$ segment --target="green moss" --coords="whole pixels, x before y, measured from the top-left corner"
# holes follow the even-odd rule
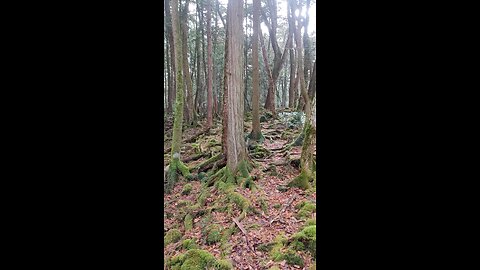
[[[312,203],[308,202],[304,202],[306,203],[302,206],[297,215],[300,219],[306,219],[310,217],[312,213],[316,211],[316,205]]]
[[[195,244],[195,240],[191,239],[187,239],[182,242],[182,248],[186,250],[195,249],[199,248],[198,247],[196,243]]]
[[[244,196],[237,192],[233,191],[227,195],[231,201],[235,203],[241,210],[246,211],[247,211],[250,205],[250,201],[244,197]]]
[[[212,225],[207,226],[205,230],[206,239],[206,243],[210,245],[211,244],[219,242],[221,239],[221,231],[222,227],[216,224],[212,224]]]
[[[189,168],[181,161],[177,159],[176,161],[177,165],[177,169],[181,172],[182,175],[188,179],[191,179],[192,177],[192,176],[189,171]]]
[[[208,197],[208,195],[207,190],[202,190],[202,191],[198,197],[197,199],[197,203],[200,207],[203,206],[204,206],[205,202]]]
[[[284,259],[284,255],[282,251],[286,242],[287,242],[287,238],[282,234],[278,234],[274,240],[272,247],[271,245],[270,258],[274,261],[280,261]]]
[[[218,260],[210,253],[204,250],[198,249],[191,249],[184,253],[185,254],[180,254],[172,258],[167,261],[167,265],[171,267],[171,269],[188,270],[202,270],[209,269],[224,270],[228,270],[233,269],[232,265],[229,261],[225,260]]]
[[[272,266],[272,267],[268,269],[270,270],[279,270],[281,269],[277,266]]]
[[[268,214],[268,206],[264,198],[261,198],[260,201],[260,203],[262,211],[266,212],[264,213],[267,214]]]
[[[179,200],[177,203],[177,207],[179,208],[187,206],[190,206],[191,204],[191,202],[186,200]]]
[[[305,222],[305,226],[317,225],[316,224],[316,220],[311,218],[309,219]]]
[[[198,179],[201,181],[204,181],[202,180],[206,179],[206,173],[204,172],[200,172],[198,175]]]
[[[179,261],[180,264],[181,262],[181,266],[180,270],[205,270],[208,266],[212,267],[216,260],[214,256],[208,252],[203,250],[197,249],[192,249],[190,250],[189,250],[184,254],[182,258],[183,260]]]
[[[259,251],[266,252],[267,252],[271,251],[273,247],[276,244],[274,243],[266,243],[258,245],[256,249]]]
[[[303,243],[304,247],[305,250],[309,251],[314,258],[316,258],[316,225],[311,225],[313,226],[308,226],[303,229],[299,232],[293,235],[292,238],[293,242],[291,243],[299,242]],[[298,248],[298,244],[294,244],[296,248]]]
[[[273,206],[275,209],[279,209],[283,206],[280,204],[275,204]]]
[[[190,194],[190,191],[191,193],[193,187],[192,186],[191,184],[185,184],[182,190],[182,195],[186,195]]]
[[[179,241],[180,240],[182,236],[181,232],[177,229],[172,229],[168,231],[164,237],[164,245],[166,246],[172,243],[175,243]]]
[[[305,170],[302,170],[300,174],[296,177],[289,183],[288,184],[289,187],[297,187],[301,189],[305,190],[310,188],[309,179],[309,178],[306,174]]]
[[[304,261],[303,258],[298,255],[295,251],[289,249],[289,250],[286,251],[283,256],[283,259],[286,260],[287,264],[292,265],[297,265],[301,267],[305,266],[304,265]]]
[[[227,260],[222,259],[220,260],[216,260],[218,261],[214,264],[214,268],[220,270],[228,270],[233,269],[233,267],[231,262]]]
[[[184,222],[185,231],[188,231],[192,229],[193,227],[193,218],[191,214],[187,214],[185,217]]]

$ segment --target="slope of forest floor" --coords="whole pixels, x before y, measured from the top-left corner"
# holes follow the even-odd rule
[[[243,188],[237,185],[234,190],[248,200],[252,209],[240,222],[241,229],[232,219],[239,217],[241,210],[236,204],[229,204],[228,195],[214,186],[209,187],[202,208],[204,212],[193,217],[191,229],[186,228],[185,215],[187,207],[195,204],[202,193],[202,186],[199,180],[190,181],[183,178],[175,185],[172,192],[164,195],[164,234],[170,231],[179,230],[181,235],[164,247],[164,257],[166,262],[187,251],[190,243],[197,249],[208,251],[217,259],[226,259],[234,269],[315,269],[315,260],[312,254],[305,249],[295,250],[296,255],[276,257],[275,252],[288,253],[290,241],[279,244],[281,236],[290,239],[309,225],[315,224],[315,207],[306,211],[302,206],[306,202],[314,205],[316,201],[316,188],[305,190],[295,188],[286,188],[287,184],[300,173],[297,161],[301,154],[301,146],[296,146],[285,152],[278,150],[296,138],[301,131],[301,126],[291,127],[275,117],[261,123],[262,132],[266,138],[262,145],[267,149],[266,156],[255,159],[256,167],[249,173],[254,177],[255,189]],[[182,160],[187,160],[186,165],[191,168],[221,151],[221,123],[217,122],[214,127],[205,134],[198,135],[187,143],[182,143]],[[171,128],[171,119],[166,120],[165,149],[170,148]],[[187,140],[200,131],[202,127],[184,129],[183,139]],[[245,121],[245,134],[251,132],[251,121]],[[218,229],[220,236],[215,239],[215,235],[210,235],[213,226]],[[234,228],[232,234],[223,238],[228,228]],[[169,151],[165,156],[165,166],[167,166],[170,156]],[[196,160],[188,160],[193,156],[201,156],[201,154],[207,154]],[[164,269],[175,269],[165,263]],[[188,193],[188,184],[193,188]],[[220,267],[215,269],[229,269]]]

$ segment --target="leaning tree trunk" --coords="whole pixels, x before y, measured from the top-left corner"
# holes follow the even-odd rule
[[[183,113],[184,99],[184,89],[182,69],[182,43],[180,33],[180,27],[178,9],[178,0],[172,0],[172,20],[175,57],[171,60],[175,59],[176,63],[176,85],[177,89],[176,94],[176,100],[174,116],[174,121],[172,141],[171,159],[167,174],[165,191],[169,193],[178,179],[178,173],[181,172],[184,177],[189,177],[190,175],[187,167],[181,162],[180,157],[182,134]]]

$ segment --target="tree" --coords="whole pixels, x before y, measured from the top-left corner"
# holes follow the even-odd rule
[[[211,13],[212,7],[211,0],[207,0],[207,57],[207,66],[208,71],[207,88],[207,127],[211,127],[213,123],[213,92],[212,88],[213,78],[213,56],[212,45],[211,22]]]
[[[173,104],[175,99],[176,93],[176,88],[175,83],[174,76],[176,69],[175,65],[174,48],[173,34],[172,21],[170,9],[170,0],[165,0],[165,7],[169,7],[165,11],[165,22],[167,30],[168,50],[167,54],[169,54],[170,66],[169,78],[168,101],[167,112],[173,112]]]
[[[257,141],[261,140],[262,136],[260,127],[259,110],[260,102],[259,98],[260,94],[259,88],[260,84],[259,77],[259,73],[258,44],[260,23],[259,21],[261,4],[260,6],[260,0],[253,0],[253,20],[252,53],[253,79],[252,89],[252,130],[250,135],[250,139]]]
[[[182,60],[182,42],[180,34],[180,26],[178,8],[178,0],[172,0],[172,22],[174,46],[175,57],[173,58],[176,62],[176,96],[172,142],[171,159],[167,174],[167,184],[165,189],[166,193],[170,192],[177,180],[179,171],[184,177],[191,177],[188,168],[181,162],[180,158],[182,134],[182,130],[184,106],[184,89]]]
[[[185,5],[182,11],[182,21],[181,25],[182,41],[182,47],[181,47],[183,54],[182,58],[183,60],[183,68],[184,78],[186,82],[187,95],[186,98],[187,101],[185,109],[186,113],[186,121],[189,125],[193,123],[194,116],[192,115],[195,113],[193,109],[194,108],[193,99],[193,83],[190,74],[188,63],[188,38],[187,40],[188,32],[188,12],[189,0],[186,0]]]
[[[289,31],[289,33],[285,47],[282,54],[278,43],[276,35],[277,25],[277,4],[276,0],[266,0],[267,6],[271,16],[269,23],[268,18],[263,8],[262,11],[263,20],[268,28],[271,43],[274,54],[274,63],[272,71],[266,70],[269,78],[269,83],[265,105],[265,109],[275,113],[275,102],[276,82],[279,76],[284,63],[286,58],[286,54],[287,48],[291,47],[291,39],[293,33]]]

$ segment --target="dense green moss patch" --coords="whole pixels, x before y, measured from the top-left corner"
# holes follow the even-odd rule
[[[179,241],[180,240],[182,236],[181,232],[177,229],[172,229],[168,231],[164,237],[164,242],[165,246],[171,244],[171,243],[175,243]]]
[[[306,219],[310,217],[312,216],[310,215],[316,211],[316,205],[312,203],[308,202],[303,202],[303,204],[301,204],[301,207],[297,215],[300,219]]]
[[[212,254],[207,251],[199,249],[191,249],[184,253],[185,254],[180,254],[170,259],[167,263],[168,267],[170,265],[172,270],[178,269],[179,270],[203,270],[207,269],[226,270],[234,269],[233,268],[230,262],[225,260],[217,260]]]

